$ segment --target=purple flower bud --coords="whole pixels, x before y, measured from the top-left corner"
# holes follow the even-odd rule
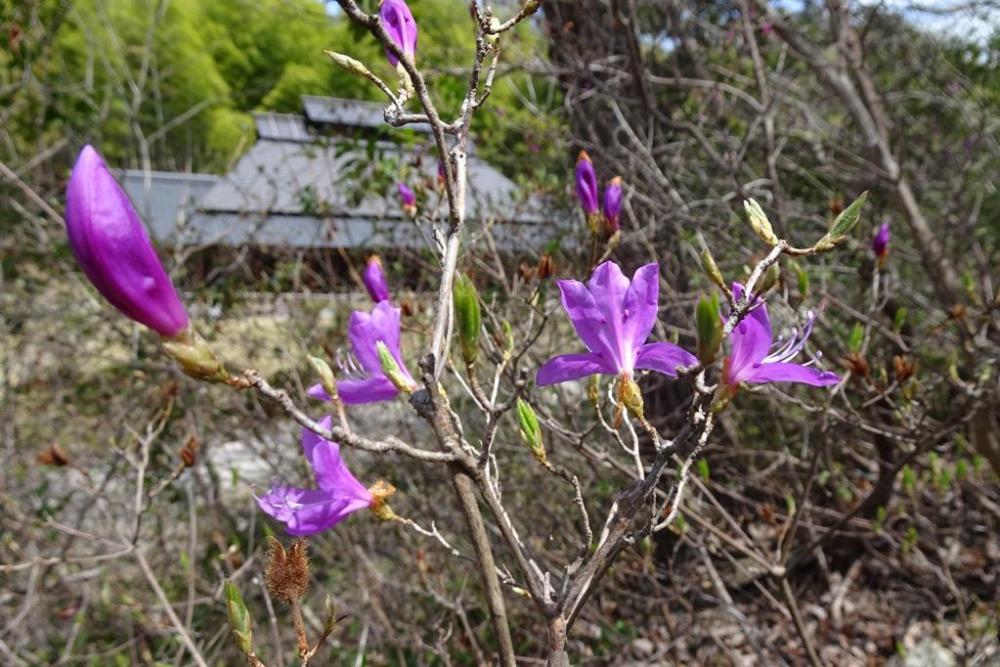
[[[413,61],[417,44],[418,30],[417,25],[409,8],[404,0],[380,0],[379,17],[384,27],[397,46]],[[399,62],[397,57],[386,48],[386,56],[392,66],[396,66]]]
[[[415,215],[417,210],[415,193],[404,182],[399,182],[397,187],[402,207],[404,211],[409,215]]]
[[[378,255],[372,255],[368,260],[364,271],[362,277],[363,282],[374,303],[377,303],[389,299],[389,291],[381,261]]]
[[[884,260],[888,253],[890,237],[890,229],[888,223],[883,223],[879,228],[872,240],[872,249],[874,253],[879,260]]]
[[[70,246],[79,264],[90,281],[111,304],[128,317],[167,337],[174,337],[188,327],[189,319],[173,285],[158,258],[138,214],[96,150],[88,144],[81,150],[67,186],[65,218]]]
[[[612,231],[620,231],[620,215],[622,203],[622,178],[615,176],[609,183],[604,192],[603,207],[603,213]]]
[[[582,150],[579,154],[576,166],[575,175],[577,196],[586,215],[590,216],[598,212],[598,188],[596,175],[590,158],[586,151]]]

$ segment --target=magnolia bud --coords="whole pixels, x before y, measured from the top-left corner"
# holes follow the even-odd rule
[[[720,316],[720,307],[718,294],[713,292],[710,297],[702,297],[696,307],[696,324],[698,339],[697,347],[699,360],[706,366],[714,362],[723,338],[723,329]]]
[[[467,365],[473,364],[477,358],[481,328],[481,314],[477,291],[474,285],[466,276],[460,274],[456,276],[453,291],[453,298],[457,329],[462,351],[463,359]]]

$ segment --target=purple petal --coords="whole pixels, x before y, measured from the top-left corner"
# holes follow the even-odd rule
[[[872,249],[875,255],[879,258],[883,258],[887,253],[890,240],[890,229],[888,223],[882,223],[872,241]]]
[[[399,182],[397,187],[402,206],[407,207],[416,205],[416,196],[412,189],[408,187],[405,183]]]
[[[301,442],[306,459],[312,464],[313,462],[313,453],[317,445],[322,442],[328,442],[319,435],[304,427],[301,432]],[[319,426],[325,429],[330,429],[332,426],[332,417],[328,415],[317,422]]]
[[[603,213],[610,226],[613,231],[617,231],[621,228],[619,220],[622,204],[622,197],[623,193],[621,185],[621,177],[615,177],[610,182],[605,190],[603,202]]]
[[[364,505],[370,505],[372,501],[372,496],[364,486],[353,476],[340,456],[339,444],[329,441],[323,440],[313,449],[313,457],[311,461],[319,488],[337,497],[344,497],[353,503],[358,501]]]
[[[586,151],[581,151],[578,158],[575,171],[576,192],[585,214],[592,215],[598,211],[598,187],[596,175],[591,161]]]
[[[301,536],[314,534],[331,528],[355,511],[367,507],[370,503],[357,498],[336,496],[321,490],[305,489],[277,484],[266,494],[257,499],[258,505],[263,512],[286,525],[286,530],[290,535]]]
[[[608,365],[600,356],[589,353],[571,354],[556,356],[544,364],[537,372],[536,383],[540,386],[544,386],[576,379],[599,373],[610,374],[615,374],[616,370]]]
[[[375,303],[389,299],[389,290],[380,258],[376,255],[372,255],[368,260],[362,275],[362,280],[370,296]]]
[[[175,336],[190,325],[188,317],[171,281],[159,260],[142,223],[127,196],[118,184],[95,149],[88,145],[81,150],[67,187],[65,219],[70,246],[84,273],[101,294],[123,314],[165,336]]]
[[[376,402],[394,399],[400,391],[385,376],[378,376],[365,379],[350,379],[337,382],[337,391],[343,403],[349,405]]]
[[[759,365],[746,370],[738,380],[750,384],[759,384],[773,382],[787,382],[800,383],[815,386],[826,386],[837,384],[841,379],[835,372],[823,371],[810,367],[792,363],[776,362]]]
[[[380,19],[389,35],[404,53],[412,59],[415,53],[418,35],[417,25],[411,12],[404,0],[382,0],[379,12]],[[387,49],[386,56],[392,66],[397,66],[398,58]]]
[[[624,299],[624,338],[630,342],[632,350],[637,350],[645,343],[655,324],[658,311],[659,279],[657,263],[650,263],[637,269]]]
[[[635,364],[635,369],[650,370],[655,371],[670,377],[676,377],[679,368],[697,365],[698,361],[696,357],[682,348],[674,344],[666,342],[655,342],[641,346]]]
[[[603,331],[606,326],[604,315],[596,303],[591,293],[583,283],[573,280],[561,280],[557,283],[560,290],[562,304],[568,315],[578,335],[590,351],[611,360],[615,358],[615,354],[608,346]]]
[[[307,392],[307,396],[313,398],[326,402],[330,402],[332,400],[321,384],[318,383],[308,388]]]
[[[383,375],[376,344],[380,341],[386,345],[403,371],[407,373],[401,357],[400,348],[400,310],[386,301],[379,301],[368,314],[359,310],[352,312],[348,327],[348,336],[352,351],[364,369],[374,375]]]
[[[588,282],[588,288],[602,316],[603,324],[599,330],[600,336],[618,370],[631,370],[633,366],[634,348],[631,343],[632,339],[627,333],[625,325],[626,313],[625,299],[631,283],[615,262],[609,260],[597,266]],[[637,295],[638,297],[647,291],[641,288]]]
[[[728,383],[735,384],[745,380],[743,374],[749,371],[766,357],[772,343],[772,334],[765,304],[759,300],[755,300],[755,304],[740,323],[735,327],[730,336],[732,350],[727,366]],[[738,283],[733,283],[733,298],[738,302],[743,298],[744,288]]]

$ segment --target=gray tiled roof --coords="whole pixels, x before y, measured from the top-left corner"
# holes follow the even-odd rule
[[[389,166],[392,181],[399,178],[418,191],[423,211],[438,210],[443,218],[446,208],[442,193],[435,191],[437,162],[429,136],[418,136],[417,141],[393,141],[336,136],[336,127],[385,128],[380,105],[365,102],[306,96],[303,100],[306,116],[271,113],[254,114],[259,139],[227,175],[220,177],[155,173],[150,223],[156,239],[172,244],[281,245],[300,247],[413,247],[429,244],[432,231],[425,222],[422,227],[402,212],[395,183],[381,189],[372,184],[386,182],[385,168]],[[548,228],[538,202],[522,203],[514,182],[471,153],[468,159],[467,217],[473,221],[498,223],[491,229],[498,246],[515,246],[534,238]],[[177,225],[178,211],[185,210],[174,181],[186,183],[196,202],[184,224]],[[138,179],[144,178],[141,172],[126,172],[125,187],[134,198]]]
[[[196,203],[212,188],[220,178],[215,175],[156,171],[122,170],[118,175],[125,190],[133,202],[142,219],[146,222],[152,236],[160,242],[170,243],[176,239],[178,230],[183,228]]]
[[[384,120],[383,105],[374,102],[336,98],[304,95],[302,99],[304,116],[308,122],[314,124],[357,128],[380,129],[389,129]],[[429,133],[431,128],[427,125],[416,125],[406,125],[407,129],[425,133]]]

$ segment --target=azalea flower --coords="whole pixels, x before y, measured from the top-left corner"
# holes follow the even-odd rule
[[[810,311],[801,335],[794,335],[772,352],[773,340],[771,327],[765,303],[755,298],[754,304],[741,322],[730,333],[731,353],[724,363],[722,381],[734,393],[740,383],[759,384],[774,382],[788,382],[801,383],[813,386],[828,386],[840,382],[840,377],[832,372],[824,372],[810,366],[790,362],[803,348],[812,331],[815,315]],[[733,282],[732,289],[733,300],[737,302],[744,296],[744,286]]]
[[[73,253],[88,279],[111,304],[125,315],[166,337],[175,337],[189,327],[189,318],[167,273],[159,260],[141,221],[128,197],[111,174],[102,158],[92,146],[86,144],[79,154],[67,187],[65,218],[69,243]]]
[[[586,216],[591,216],[598,212],[598,187],[596,175],[592,162],[586,151],[582,150],[579,154],[575,171],[576,193]]]
[[[872,240],[872,250],[878,260],[884,261],[888,254],[890,237],[890,229],[888,223],[883,223],[879,228]]]
[[[379,255],[372,255],[368,260],[365,268],[362,274],[362,280],[370,296],[375,303],[388,300],[390,296],[388,286]]]
[[[614,177],[609,183],[604,192],[603,205],[603,213],[612,231],[620,231],[620,215],[622,204],[622,198],[623,194],[621,177]]]
[[[415,215],[417,210],[415,193],[404,182],[399,182],[397,186],[401,204],[404,212],[411,216]]]
[[[409,59],[414,60],[418,34],[418,28],[411,11],[404,0],[381,0],[379,11],[380,20],[391,38]],[[400,60],[386,48],[386,56],[390,64],[395,67]]]
[[[360,404],[394,399],[400,392],[399,385],[415,388],[416,384],[403,361],[400,348],[400,309],[395,307],[388,301],[380,301],[369,312],[353,311],[348,326],[348,337],[355,364],[349,364],[358,376],[336,382],[337,393],[344,404]],[[395,378],[388,377],[380,359],[380,346],[395,366]],[[326,401],[332,400],[320,383],[310,388],[307,393],[311,397]]]
[[[307,429],[303,429],[301,439],[305,456],[314,472],[318,489],[306,489],[275,483],[268,492],[257,499],[260,509],[273,518],[285,524],[288,534],[296,536],[307,536],[332,528],[353,512],[371,506],[375,500],[374,496],[353,476],[340,456],[339,445],[320,436]],[[318,423],[328,430],[332,424],[332,417],[328,416]]]
[[[618,264],[607,260],[595,269],[587,285],[574,280],[558,281],[563,306],[588,352],[556,356],[544,364],[537,373],[537,385],[547,385],[577,379],[594,374],[614,375],[631,377],[634,370],[652,370],[674,378],[679,368],[697,365],[697,358],[678,346],[667,342],[646,343],[657,319],[659,285],[658,264],[650,263],[637,269],[631,281],[625,277]]]

